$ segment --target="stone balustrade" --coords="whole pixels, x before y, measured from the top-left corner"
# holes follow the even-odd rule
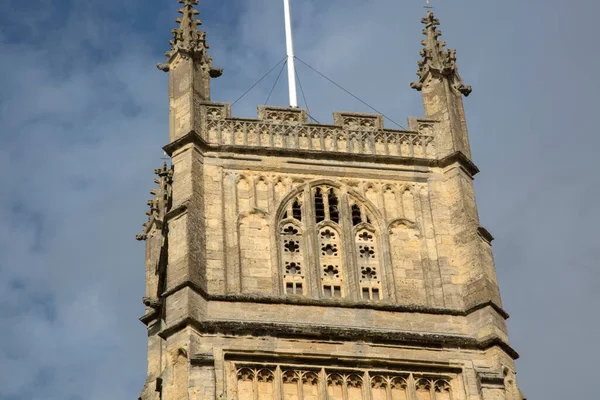
[[[334,112],[334,125],[328,125],[308,123],[308,116],[305,109],[259,106],[258,119],[231,118],[231,104],[223,103],[205,103],[200,105],[203,125],[202,134],[203,139],[210,144],[324,152],[345,153],[367,155],[434,159],[436,155],[431,130],[421,130],[419,123],[414,124],[418,129],[413,131],[385,129],[383,125],[383,116],[378,114],[368,114],[341,112]]]

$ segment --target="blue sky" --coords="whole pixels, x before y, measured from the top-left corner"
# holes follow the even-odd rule
[[[0,400],[136,399],[145,378],[145,328],[137,319],[143,312],[144,249],[134,238],[145,218],[147,194],[168,137],[166,75],[154,68],[167,49],[178,6],[176,0],[124,1],[4,0],[0,5],[0,168],[4,172],[0,207]],[[448,47],[457,48],[460,73],[475,92],[465,101],[474,160],[482,172],[475,179],[482,224],[495,235],[494,249],[505,309],[512,315],[508,323],[513,346],[519,351],[518,376],[522,389],[530,397],[550,400],[591,396],[599,351],[598,239],[600,183],[596,163],[599,144],[597,114],[600,83],[596,70],[600,60],[595,28],[600,3],[590,0],[476,1],[472,0],[434,1]],[[403,125],[410,115],[423,115],[420,95],[408,88],[416,73],[423,11],[419,1],[293,0],[296,54]],[[225,68],[225,75],[213,83],[213,100],[232,102],[284,55],[282,5],[280,0],[205,0],[199,5],[215,66]],[[322,122],[330,122],[332,110],[370,111],[299,64],[298,69],[312,114]],[[255,105],[265,102],[275,75],[233,107],[237,116],[255,116]],[[284,78],[269,103],[286,106]]]

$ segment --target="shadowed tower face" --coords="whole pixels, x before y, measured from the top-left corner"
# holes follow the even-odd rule
[[[385,129],[381,115],[334,112],[334,125],[309,124],[304,109],[259,106],[257,120],[232,118],[229,104],[210,101],[210,81],[223,73],[212,65],[204,32],[198,31],[197,0],[180,0],[182,7],[166,62],[158,67],[169,75],[170,119],[169,143],[164,148],[173,162],[157,170],[157,187],[150,202],[149,219],[138,239],[146,241],[146,312],[141,321],[148,326],[148,374],[140,400],[226,399],[253,400],[523,400],[515,379],[516,352],[509,345],[493,260],[490,234],[480,226],[472,182],[477,170],[471,159],[462,99],[471,92],[457,72],[455,51],[445,49],[432,12],[423,19],[425,40],[418,72],[419,80],[410,86],[422,92],[426,117],[409,118],[409,131]]]

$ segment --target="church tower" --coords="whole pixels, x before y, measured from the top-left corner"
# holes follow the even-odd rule
[[[439,22],[430,11],[423,20],[425,38],[418,69],[419,80],[410,85],[422,93],[426,116],[409,118],[409,130],[395,130],[384,127],[382,115],[335,111],[333,126],[309,123],[304,109],[259,106],[257,119],[233,118],[230,104],[211,101],[210,82],[223,72],[213,67],[204,32],[198,31],[197,0],[178,0],[183,5],[167,59],[159,68],[168,73],[170,108],[169,143],[163,148],[173,161],[156,170],[157,187],[150,202],[149,219],[138,239],[146,241],[146,314],[140,319],[148,327],[148,373],[140,400],[523,400],[515,379],[515,352],[509,344],[491,248],[492,236],[480,225],[472,180],[478,171],[471,158],[462,98],[472,91],[458,75],[455,50],[447,50],[440,39]]]

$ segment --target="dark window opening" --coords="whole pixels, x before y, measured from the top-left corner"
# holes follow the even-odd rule
[[[362,288],[362,298],[367,300],[371,299],[370,298],[369,288]]]
[[[286,262],[286,274],[291,275],[301,275],[301,270],[300,263],[292,262]]]
[[[331,278],[335,277],[338,278],[339,278],[339,270],[337,266],[331,265],[324,265],[323,268],[323,272],[324,276]]]
[[[289,294],[294,294],[294,284],[292,282],[288,282],[287,284],[286,282],[286,293]]]
[[[329,192],[328,200],[329,204],[329,208],[330,220],[334,222],[339,223],[339,204],[337,196],[335,194],[333,189],[332,188]]]
[[[355,204],[353,205],[352,206],[352,217],[353,225],[355,226],[361,223],[362,221],[361,211],[359,206]]]
[[[338,254],[338,250],[336,245],[334,244],[327,244],[321,248],[322,254],[324,256],[337,256]]]
[[[323,287],[324,292],[324,296],[327,297],[331,297],[332,295],[332,287],[327,285]]]
[[[320,187],[319,189],[318,187],[315,192],[314,200],[315,206],[315,211],[316,219],[317,223],[322,222],[325,218],[325,214],[323,198]]]
[[[285,240],[284,243],[284,250],[291,253],[299,253],[299,249],[300,247],[298,241],[290,240]]]
[[[303,220],[302,219],[301,204],[300,204],[297,199],[296,201],[294,201],[292,208],[293,218],[299,221]]]
[[[283,233],[287,235],[296,235],[300,232],[295,227],[290,225],[285,228],[284,227]]]

